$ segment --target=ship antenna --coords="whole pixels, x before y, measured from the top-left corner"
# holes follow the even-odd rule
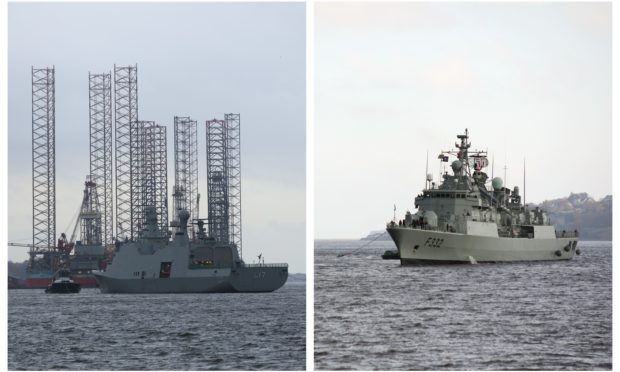
[[[425,180],[425,189],[428,189],[428,157],[428,148],[427,150],[426,159],[426,163]]]
[[[523,205],[526,206],[526,171],[525,158],[524,156],[524,160],[523,177]]]
[[[507,176],[507,161],[506,142],[506,138],[504,137],[504,158],[504,186],[505,184],[507,188],[508,187]]]

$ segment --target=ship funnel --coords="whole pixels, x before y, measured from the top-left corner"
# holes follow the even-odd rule
[[[178,212],[178,215],[180,224],[180,228],[183,233],[185,233],[187,230],[187,223],[189,219],[190,215],[188,211],[184,209],[183,209]]]

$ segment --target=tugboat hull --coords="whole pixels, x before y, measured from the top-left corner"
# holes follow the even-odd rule
[[[381,255],[382,259],[387,260],[391,259],[395,260],[400,259],[400,257],[398,251],[399,250],[387,250]]]
[[[78,283],[68,282],[55,282],[51,284],[50,284],[46,290],[44,291],[47,293],[79,293],[81,289],[80,285]]]

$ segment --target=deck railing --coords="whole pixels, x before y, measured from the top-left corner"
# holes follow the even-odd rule
[[[288,267],[288,264],[286,263],[270,263],[266,264],[260,263],[258,264],[244,264],[243,267],[280,267],[285,268],[283,267]]]
[[[199,264],[194,264],[190,263],[189,265],[189,269],[195,270],[196,269],[229,269],[233,266],[230,264],[207,264],[203,265]]]
[[[447,230],[445,229],[441,230],[437,227],[433,227],[426,225],[411,225],[401,224],[399,225],[398,223],[388,222],[386,225],[387,228],[391,228],[396,227],[413,229],[422,230],[436,231],[447,232],[454,232],[456,231]]]
[[[559,231],[555,230],[556,238],[574,238],[579,237],[579,232],[576,230],[572,231],[568,231],[562,230],[564,231]]]

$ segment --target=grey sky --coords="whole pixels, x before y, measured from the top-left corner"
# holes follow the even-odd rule
[[[453,147],[457,134],[469,128],[473,148],[487,149],[495,160],[495,176],[503,176],[503,166],[507,164],[507,185],[523,187],[523,158],[527,163],[527,202],[535,202],[566,196],[571,192],[587,192],[599,199],[611,192],[611,3],[396,3],[317,3],[315,13],[316,79],[315,92],[315,237],[320,238],[360,237],[372,230],[381,230],[392,216],[394,203],[400,216],[413,207],[413,199],[424,186],[426,152],[429,151],[429,169],[438,181],[438,153]]]
[[[241,113],[243,236],[245,260],[251,262],[261,252],[269,262],[289,262],[291,272],[305,272],[305,5],[301,3],[92,3],[10,3],[9,8],[9,69],[8,190],[9,240],[27,242],[32,237],[31,152],[31,101],[30,68],[56,65],[57,233],[69,230],[69,222],[79,206],[84,178],[88,171],[88,72],[98,73],[111,71],[114,65],[138,64],[139,117],[143,120],[153,120],[168,127],[169,190],[173,183],[173,115],[189,116],[199,121],[199,183],[202,199],[201,212],[206,213],[206,165],[204,121],[230,112]],[[26,259],[26,248],[10,248],[9,260]]]

